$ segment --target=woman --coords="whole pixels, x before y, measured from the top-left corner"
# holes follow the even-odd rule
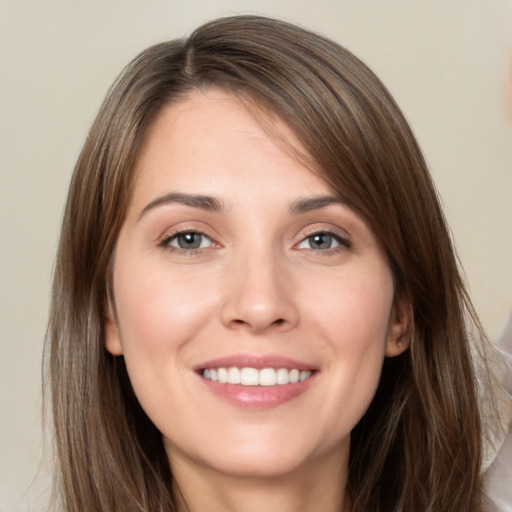
[[[86,140],[71,183],[57,259],[48,337],[48,367],[58,462],[59,494],[66,511],[218,511],[481,511],[481,428],[473,366],[469,352],[469,332],[481,332],[460,276],[446,224],[422,154],[405,119],[379,79],[353,55],[327,39],[285,23],[258,17],[243,16],[216,20],[199,28],[186,40],[160,44],[146,50],[127,67],[109,93]]]

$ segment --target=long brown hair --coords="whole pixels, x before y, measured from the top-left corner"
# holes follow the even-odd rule
[[[251,15],[218,19],[197,29],[188,39],[166,42],[149,48],[128,65],[109,92],[84,145],[71,182],[57,256],[47,340],[47,375],[55,432],[59,497],[67,512],[176,511],[177,497],[172,495],[172,476],[159,432],[143,412],[132,391],[122,357],[115,358],[104,349],[105,313],[109,299],[112,255],[131,195],[134,163],[147,129],[164,105],[184,99],[193,89],[215,87],[234,93],[262,113],[277,115],[292,129],[305,150],[309,165],[367,222],[388,254],[398,293],[409,301],[414,319],[411,348],[401,356],[386,360],[377,394],[367,412],[352,433],[349,480],[353,512],[402,511],[481,511],[481,429],[473,365],[469,351],[468,319],[477,335],[481,333],[459,272],[450,236],[425,161],[406,120],[382,83],[361,61],[334,42],[285,22]]]

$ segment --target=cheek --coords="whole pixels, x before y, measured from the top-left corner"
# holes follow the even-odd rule
[[[332,308],[331,313],[333,320],[330,331],[333,347],[343,363],[343,371],[352,376],[354,388],[372,396],[379,379],[384,358],[393,298],[392,286],[377,282],[358,283],[348,289],[346,294],[340,297],[336,305],[336,310]],[[332,302],[335,303],[336,294]]]
[[[331,392],[325,398],[325,415],[329,416],[340,432],[349,432],[363,415],[373,398],[379,382],[385,353],[389,322],[393,301],[393,282],[385,273],[383,278],[378,275],[374,279],[349,282],[346,278],[343,285],[331,286],[325,295],[329,299],[321,300],[319,296],[308,298],[311,305],[310,314],[323,341],[324,359],[330,362],[327,370],[333,378]]]
[[[190,275],[190,269],[169,272],[165,259],[150,262],[145,258],[132,254],[128,258],[118,259],[114,272],[114,290],[122,348],[130,379],[136,395],[149,417],[155,420],[166,415],[164,404],[177,410],[186,405],[182,401],[182,395],[177,390],[183,390],[183,379],[185,372],[183,361],[187,360],[189,342],[211,321],[213,304],[210,293],[206,293]]]
[[[340,349],[363,353],[377,346],[384,351],[393,301],[393,286],[391,277],[385,273],[364,279],[350,279],[350,276],[334,280],[322,291],[318,290],[314,297],[308,297],[306,302],[311,304],[310,311],[311,316],[317,319],[319,324],[329,338],[333,346]]]
[[[188,339],[208,315],[211,305],[208,294],[198,293],[198,289],[187,274],[187,269],[183,272],[166,273],[160,261],[156,265],[140,264],[136,261],[118,261],[114,276],[114,292],[116,299],[116,306],[122,331],[123,348],[124,352],[137,348],[141,350],[166,350],[173,349],[183,341]]]
[[[190,270],[169,272],[164,260],[148,263],[147,259],[131,253],[130,257],[117,259],[114,269],[114,290],[123,354],[134,391],[143,408],[161,431],[168,423],[167,419],[175,410],[186,410],[188,404],[186,400],[188,382],[185,378],[188,343],[211,321],[213,304],[210,293],[206,293],[190,275]]]

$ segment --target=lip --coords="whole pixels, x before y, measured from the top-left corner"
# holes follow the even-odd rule
[[[278,355],[260,355],[238,354],[209,360],[195,366],[194,370],[199,378],[209,391],[222,400],[240,409],[259,410],[270,409],[286,403],[306,392],[316,379],[319,372],[316,366]],[[217,382],[203,378],[200,372],[206,368],[218,368],[221,367],[250,367],[259,369],[268,368],[280,368],[304,370],[312,370],[313,374],[307,380],[282,385],[268,386],[246,386]]]
[[[309,364],[293,359],[278,355],[269,354],[265,355],[237,354],[229,356],[222,357],[206,361],[194,366],[194,371],[198,372],[206,368],[233,367],[243,368],[244,367],[250,367],[258,369],[271,368],[285,368],[289,370],[294,369],[301,371],[310,370],[315,371],[319,370],[315,365]]]

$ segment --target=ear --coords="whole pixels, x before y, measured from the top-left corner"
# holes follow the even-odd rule
[[[117,321],[110,305],[105,308],[107,309],[106,314],[105,337],[105,347],[108,352],[115,356],[122,355],[123,351],[119,329]]]
[[[412,308],[408,300],[403,297],[398,297],[395,300],[391,313],[389,324],[385,355],[388,357],[394,357],[400,355],[409,347],[412,333],[412,326],[413,322],[412,315]]]

